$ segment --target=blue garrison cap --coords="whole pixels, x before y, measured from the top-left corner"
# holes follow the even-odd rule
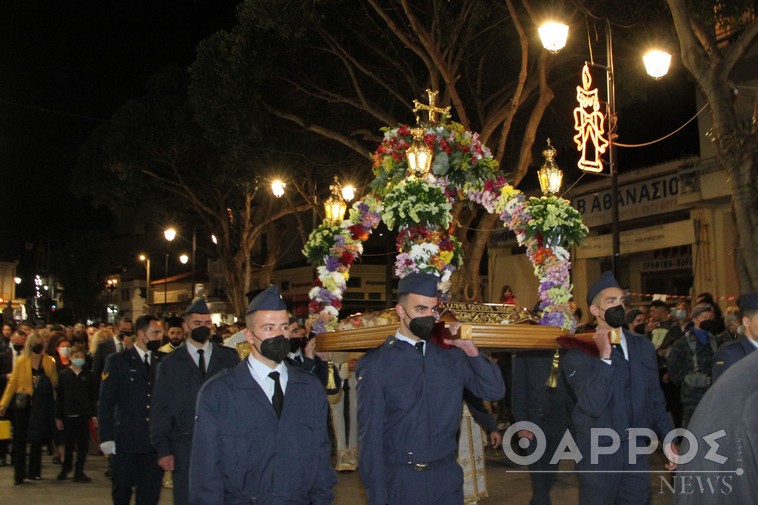
[[[271,286],[258,294],[254,297],[247,308],[246,315],[259,310],[277,311],[282,310],[287,310],[286,304],[280,294],[278,286]]]
[[[737,300],[737,304],[740,310],[740,311],[751,310],[758,310],[758,291],[752,291],[754,292],[745,293],[739,296]]]
[[[400,279],[398,287],[398,295],[409,294],[416,294],[429,297],[438,297],[438,291],[437,286],[439,279],[437,276],[427,273],[412,273]]]
[[[189,314],[210,314],[210,311],[206,302],[204,298],[198,298],[191,303],[184,312],[185,316]]]
[[[618,282],[611,271],[605,271],[595,282],[588,291],[587,296],[587,306],[591,305],[594,298],[602,291],[609,288],[621,288]]]

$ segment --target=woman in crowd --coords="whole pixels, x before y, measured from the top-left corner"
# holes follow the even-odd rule
[[[54,390],[57,385],[58,376],[55,361],[44,352],[44,342],[38,334],[32,332],[28,337],[22,354],[17,361],[0,402],[0,415],[3,415],[13,401],[16,416],[15,431],[13,438],[14,485],[22,484],[25,478],[41,480],[41,455],[42,443],[51,437],[54,424]],[[31,443],[28,472],[25,472],[25,455],[27,442]]]

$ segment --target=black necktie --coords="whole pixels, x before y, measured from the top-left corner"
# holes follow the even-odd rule
[[[150,369],[150,364],[149,353],[145,353],[144,358],[144,364],[146,369],[149,375]]]
[[[303,362],[303,360],[301,356],[300,355],[296,355],[295,358],[294,358],[297,363],[302,364]]]
[[[279,372],[274,371],[269,374],[269,376],[274,382],[274,392],[272,398],[272,404],[275,411],[279,418],[282,410],[284,395],[279,379]]]
[[[612,344],[612,357],[621,358],[621,359],[625,359],[625,358],[622,346],[619,344]]]
[[[415,347],[422,355],[423,357],[424,351],[424,341],[420,341],[416,343],[415,342]]]
[[[205,377],[206,373],[206,367],[204,355],[204,351],[203,349],[199,349],[197,350],[199,358],[198,363],[199,369],[203,377]]]

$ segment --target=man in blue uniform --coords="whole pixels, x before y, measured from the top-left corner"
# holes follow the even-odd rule
[[[173,496],[175,505],[187,505],[189,501],[189,469],[197,394],[204,382],[220,371],[237,365],[239,360],[235,351],[209,341],[211,330],[210,311],[204,299],[197,299],[185,310],[183,328],[187,337],[185,343],[162,359],[156,379],[155,392],[152,405],[151,432],[151,441],[157,451],[161,468],[166,471],[173,471]]]
[[[284,503],[318,505],[332,504],[336,474],[330,464],[331,449],[327,428],[328,403],[323,385],[312,375],[285,362],[285,357],[290,350],[287,308],[276,287],[271,287],[256,296],[248,308],[246,316],[246,339],[252,347],[251,354],[233,369],[219,373],[201,388],[198,399],[190,469],[190,503],[194,505],[247,504],[272,505]]]
[[[461,423],[463,388],[480,398],[493,401],[504,397],[505,388],[499,368],[482,355],[472,340],[446,340],[456,349],[443,349],[429,341],[436,319],[438,277],[420,272],[400,279],[396,311],[400,319],[400,329],[380,347],[369,352],[359,361],[356,369],[357,381],[359,438],[359,470],[365,486],[368,505],[463,505],[463,472],[456,460],[456,433]]]
[[[101,449],[105,455],[112,455],[112,497],[114,505],[129,505],[132,494],[132,488],[136,488],[136,505],[150,505],[158,503],[163,472],[158,465],[156,452],[150,443],[150,405],[155,373],[161,354],[157,350],[161,345],[163,332],[160,320],[151,314],[139,317],[135,324],[137,332],[134,344],[130,349],[110,355],[107,360],[102,376],[98,414]]]
[[[723,345],[717,350],[713,358],[712,375],[712,379],[714,382],[732,365],[741,359],[752,353],[758,346],[758,291],[742,294],[738,299],[737,303],[740,313],[742,335],[736,340]]]
[[[651,491],[648,455],[641,449],[634,458],[630,456],[630,447],[643,446],[643,438],[630,439],[630,429],[652,429],[661,441],[674,427],[665,409],[665,400],[659,384],[657,359],[653,344],[642,336],[621,329],[625,322],[624,293],[610,271],[605,273],[588,289],[587,300],[590,310],[599,322],[593,338],[596,349],[570,349],[562,360],[563,373],[575,402],[572,411],[574,438],[583,458],[577,462],[580,484],[579,495],[581,505],[649,504]],[[598,436],[602,429],[611,430],[614,435]],[[667,463],[667,469],[672,470],[677,466],[673,463]]]

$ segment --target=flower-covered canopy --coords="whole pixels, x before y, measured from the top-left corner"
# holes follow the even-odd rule
[[[372,156],[374,179],[369,186],[370,192],[364,199],[354,204],[347,218],[339,224],[324,223],[311,233],[303,252],[319,273],[310,294],[310,328],[316,334],[335,329],[351,264],[362,254],[362,244],[382,219],[389,229],[398,229],[395,274],[401,278],[413,272],[427,272],[439,277],[439,288],[443,296],[449,291],[451,274],[463,264],[463,249],[453,233],[455,228],[451,215],[452,204],[466,200],[481,205],[489,212],[498,214],[506,227],[515,233],[519,244],[525,246],[540,282],[540,307],[543,313],[541,323],[573,330],[574,322],[569,302],[572,289],[569,277],[570,260],[566,246],[581,241],[587,232],[580,215],[565,199],[553,196],[527,198],[506,182],[488,148],[479,141],[478,134],[466,131],[460,123],[448,122],[425,128],[423,140],[434,151],[430,173],[421,178],[409,176],[406,151],[414,140],[408,125],[384,129],[384,139]]]

